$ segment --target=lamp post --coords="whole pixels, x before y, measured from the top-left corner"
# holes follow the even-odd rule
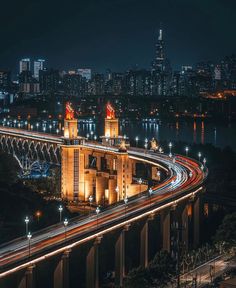
[[[67,218],[65,218],[64,223],[63,221],[65,232],[65,241],[66,239],[67,234],[66,236],[68,222]]]
[[[63,208],[61,204],[58,209],[59,210],[60,218],[60,223],[62,220],[62,216]]]
[[[151,201],[152,199],[151,198],[153,193],[153,189],[150,187],[148,191],[149,193],[150,203],[150,207],[151,205]]]
[[[203,161],[204,167],[206,164],[206,158],[204,156]]]
[[[90,206],[90,210],[89,215],[91,214],[91,205],[93,201],[93,196],[91,194],[88,199],[89,199]]]
[[[119,188],[120,187],[116,186],[115,190],[117,194],[117,201],[119,201]]]
[[[141,194],[141,189],[142,181],[141,177],[138,181],[138,182],[140,186],[139,197]]]
[[[168,144],[169,148],[169,156],[172,157],[172,149],[173,145],[172,142],[169,142],[169,146]]]
[[[98,214],[100,213],[100,209],[98,205],[96,209],[96,211],[95,209],[97,216],[97,230],[98,228]]]
[[[136,147],[138,146],[138,142],[139,140],[138,136],[135,137]]]
[[[198,152],[198,154],[199,162],[200,162],[202,154],[200,153],[202,152]]]
[[[127,207],[128,199],[127,194],[124,199],[125,207],[125,219],[126,217]]]
[[[186,156],[188,156],[189,148],[187,145],[185,148]]]
[[[26,229],[26,235],[28,235],[28,229],[29,221],[30,221],[28,216],[26,216],[24,220],[25,221]]]
[[[28,243],[28,255],[30,259],[31,256],[31,241],[32,235],[29,231],[27,235]]]

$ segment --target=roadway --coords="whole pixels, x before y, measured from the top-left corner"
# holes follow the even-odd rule
[[[117,229],[124,227],[124,225],[148,216],[152,213],[155,213],[164,208],[177,204],[177,203],[194,195],[202,190],[202,185],[207,175],[207,169],[203,168],[200,163],[189,158],[177,154],[173,159],[166,155],[141,149],[128,149],[129,157],[140,160],[153,165],[160,166],[168,171],[168,177],[158,185],[153,187],[153,193],[151,198],[147,191],[142,193],[139,197],[131,197],[126,207],[122,200],[117,206],[113,205],[100,212],[98,216],[93,214],[89,217],[71,219],[66,229],[62,223],[49,227],[41,231],[34,233],[30,242],[30,259],[29,256],[29,241],[24,237],[15,240],[0,246],[0,278],[26,267],[31,263],[36,263],[61,252],[79,245],[111,231]],[[84,146],[90,147],[95,149],[110,150],[112,149],[117,152],[116,148],[101,145],[92,143],[85,143]]]

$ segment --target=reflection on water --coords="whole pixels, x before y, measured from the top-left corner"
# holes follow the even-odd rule
[[[120,134],[128,136],[131,139],[139,139],[138,141],[144,141],[145,138],[150,139],[153,137],[159,141],[181,141],[189,143],[199,143],[204,144],[209,143],[222,148],[226,146],[230,146],[236,151],[236,123],[226,124],[228,123],[216,124],[203,120],[197,119],[186,121],[177,119],[175,122],[164,121],[156,122],[126,121],[120,123]],[[19,122],[15,120],[9,121],[5,120],[4,125],[45,132],[50,133],[62,134],[63,125],[57,121],[45,121],[37,122],[21,121]],[[99,121],[95,122],[90,119],[90,121],[79,121],[79,135],[87,137],[91,139],[95,139],[104,134],[104,121]]]

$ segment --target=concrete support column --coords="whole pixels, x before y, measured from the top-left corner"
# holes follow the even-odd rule
[[[163,238],[162,249],[167,251],[170,252],[171,248],[171,238],[170,240],[171,228],[170,226],[171,222],[171,218],[170,211],[168,210],[164,211],[166,210],[162,211],[161,216],[162,235]]]
[[[66,250],[68,251],[65,251],[61,257],[61,258],[57,264],[57,265],[54,271],[54,288],[69,288],[69,260],[70,250]]]
[[[200,237],[199,233],[200,227],[200,200],[201,199],[197,198],[193,205],[194,215],[193,214],[194,218],[193,220],[194,222],[194,231],[193,244],[194,248],[197,248],[199,246],[200,242]]]
[[[91,248],[89,250],[86,259],[86,288],[99,288],[99,254],[98,256],[99,245],[101,241],[101,237],[98,237],[95,241]]]
[[[189,228],[188,211],[188,205],[187,205],[182,212],[182,241],[184,249],[187,251],[189,247]]]
[[[115,244],[115,287],[119,288],[122,287],[123,287],[123,280],[125,273],[125,232],[123,229],[119,234]]]
[[[146,220],[142,225],[142,227],[140,233],[140,266],[144,268],[146,268],[148,265],[148,220]]]
[[[33,288],[35,287],[34,278],[34,271],[35,265],[31,265],[26,269],[25,273],[18,286],[18,288]]]

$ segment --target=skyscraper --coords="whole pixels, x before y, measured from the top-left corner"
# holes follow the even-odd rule
[[[30,71],[31,66],[31,62],[29,58],[24,58],[26,59],[21,59],[19,63],[19,71],[20,75],[23,71]]]
[[[165,67],[165,61],[164,48],[163,31],[161,27],[159,30],[159,35],[157,41],[155,45],[155,58],[152,65],[153,70],[158,71],[164,71]]]
[[[45,60],[43,59],[39,59],[35,61],[34,62],[34,78],[39,79],[39,71],[43,70],[44,68],[44,64]]]

